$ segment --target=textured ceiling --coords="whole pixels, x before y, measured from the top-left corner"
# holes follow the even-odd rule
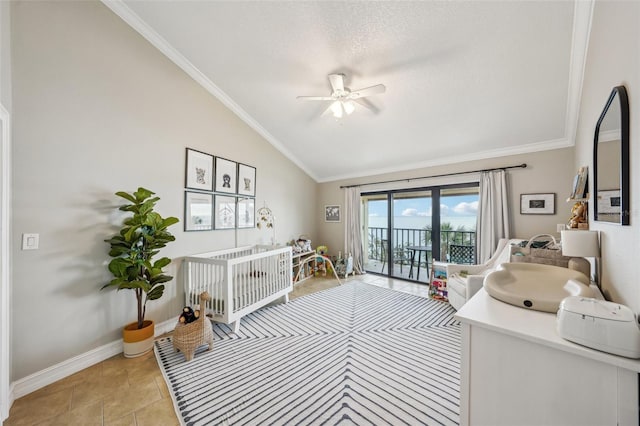
[[[572,145],[585,45],[578,43],[588,35],[588,18],[577,23],[574,37],[574,1],[391,2],[189,1],[128,1],[104,2],[316,180],[325,181]],[[387,87],[386,93],[367,98],[376,113],[358,106],[353,114],[338,121],[330,115],[320,116],[329,103],[296,100],[297,95],[330,95],[328,73],[345,73],[347,86],[356,89],[381,83]]]

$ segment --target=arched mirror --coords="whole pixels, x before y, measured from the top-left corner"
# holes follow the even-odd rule
[[[629,225],[630,210],[629,187],[629,110],[627,94],[625,86],[618,86],[613,89],[599,118],[595,130],[593,154],[594,199],[594,221]]]

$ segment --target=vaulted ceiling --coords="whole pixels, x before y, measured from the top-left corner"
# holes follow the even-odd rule
[[[592,2],[554,1],[377,1],[177,1],[104,0],[107,5],[283,153],[319,182],[569,146],[573,146],[591,13]],[[322,114],[330,103],[296,100],[299,95],[328,95],[332,92],[326,75],[340,72],[346,75],[345,85],[353,90],[384,83],[387,92],[366,98],[370,109],[357,105],[354,113],[341,119]]]

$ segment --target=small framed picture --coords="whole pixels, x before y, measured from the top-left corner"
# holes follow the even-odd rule
[[[185,188],[207,191],[213,191],[213,176],[214,158],[212,155],[208,154],[188,148],[186,148]]]
[[[237,204],[238,228],[255,228],[255,200],[252,198],[239,198]]]
[[[551,215],[555,214],[555,193],[543,193],[541,194],[521,194],[520,214],[536,214]]]
[[[214,212],[215,216],[214,223],[215,230],[226,229],[234,229],[236,225],[236,197],[232,196],[215,195],[215,207]]]
[[[606,214],[619,215],[621,212],[621,201],[620,190],[603,190],[597,192],[597,198],[598,214]]]
[[[230,193],[236,194],[237,189],[237,163],[217,156],[215,159],[215,192]]]
[[[239,163],[238,166],[238,194],[248,196],[255,197],[256,191],[255,185],[256,183],[256,168],[254,167]]]
[[[184,225],[184,231],[207,231],[213,229],[213,222],[212,218],[213,208],[213,194],[197,192],[185,191],[185,202]]]
[[[340,205],[326,205],[325,208],[325,221],[328,222],[340,222],[341,218]]]

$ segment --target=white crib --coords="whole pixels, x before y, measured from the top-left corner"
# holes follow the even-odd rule
[[[206,306],[206,313],[211,314],[214,321],[233,324],[233,331],[238,332],[242,317],[280,298],[288,303],[288,293],[293,290],[292,267],[292,252],[291,247],[274,248],[273,246],[254,245],[194,255],[184,258],[185,284],[185,306],[193,306],[199,303],[199,294],[206,290],[211,297]]]

